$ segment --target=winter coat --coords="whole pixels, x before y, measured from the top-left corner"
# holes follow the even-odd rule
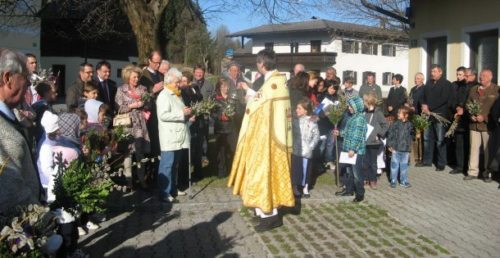
[[[483,95],[479,95],[479,85],[475,86],[470,90],[468,98],[468,102],[475,100],[480,103],[481,110],[480,114],[484,117],[485,121],[481,122],[473,122],[471,119],[470,128],[471,130],[484,132],[489,130],[488,126],[489,114],[494,102],[495,102],[499,95],[499,88],[496,84],[492,83],[488,88],[486,88]]]
[[[413,125],[409,120],[405,122],[397,120],[393,123],[392,123],[388,131],[387,147],[399,152],[410,152],[412,146],[412,142],[415,137],[415,131]]]
[[[143,113],[143,109],[132,109],[127,106],[138,101],[130,95],[129,90],[129,84],[124,84],[118,88],[117,93],[115,97],[115,102],[118,107],[118,113],[120,114],[129,113],[132,121],[132,127],[127,129],[130,134],[134,137],[135,141],[141,141],[141,144],[132,144],[131,147],[133,152],[137,151],[141,153],[149,153],[150,149],[150,139],[145,117]],[[147,87],[140,85],[136,89],[143,94],[147,92]],[[135,149],[139,146],[143,146],[141,150]]]
[[[406,90],[407,89],[402,86],[398,86],[400,87],[393,86],[390,90],[388,94],[387,101],[387,107],[391,106],[393,110],[389,111],[389,115],[396,117],[397,115],[398,109],[403,106],[407,99],[407,94]]]
[[[341,131],[341,137],[343,137],[343,141],[342,150],[346,152],[353,151],[358,154],[363,155],[365,154],[366,146],[366,142],[365,138],[367,129],[367,123],[365,118],[363,101],[359,96],[355,96],[348,99],[348,105],[353,108],[353,113],[347,122],[345,127],[343,131]]]
[[[366,142],[366,145],[377,145],[382,143],[381,139],[385,138],[386,133],[388,129],[388,124],[381,110],[377,108],[373,109],[375,110],[367,110],[365,113],[365,118],[368,124],[369,124],[374,127]]]
[[[310,116],[304,116],[293,120],[292,128],[293,126],[293,154],[300,157],[308,158],[312,158],[313,151],[319,140],[319,132],[317,123],[312,120]]]
[[[430,111],[438,114],[448,119],[451,118],[451,109],[453,105],[453,91],[451,83],[443,77],[436,81],[434,80],[429,80],[424,87],[424,91],[423,96],[421,103],[428,105]]]
[[[185,106],[181,98],[177,96],[170,90],[165,88],[161,91],[156,100],[157,108],[158,126],[160,145],[161,151],[172,151],[189,148],[190,144],[190,135],[187,122],[183,111]]]

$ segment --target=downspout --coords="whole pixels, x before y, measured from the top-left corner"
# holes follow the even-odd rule
[[[411,24],[409,19],[398,14],[394,12],[384,9],[380,7],[367,2],[367,0],[360,0],[362,5],[367,8],[375,11],[380,13],[397,20],[403,23],[407,24]]]

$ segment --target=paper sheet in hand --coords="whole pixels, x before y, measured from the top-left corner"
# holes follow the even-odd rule
[[[344,164],[352,164],[352,165],[356,164],[357,154],[356,154],[351,158],[349,157],[347,152],[341,152],[340,155],[339,159],[339,163]]]
[[[328,108],[330,108],[328,107],[335,104],[330,100],[328,98],[324,98],[321,103],[322,104],[323,104],[322,108],[325,113],[327,109]]]

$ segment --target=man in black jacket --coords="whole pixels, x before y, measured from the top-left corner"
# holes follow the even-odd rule
[[[117,90],[116,84],[113,80],[109,79],[111,72],[111,64],[103,59],[102,61],[98,62],[96,66],[96,71],[97,75],[95,79],[96,82],[99,87],[99,91],[97,99],[102,102],[107,104],[110,108],[108,113],[111,117],[114,115],[115,105],[115,98]]]
[[[394,86],[390,89],[387,99],[387,110],[389,115],[392,116],[395,120],[397,117],[397,113],[400,107],[403,106],[407,99],[407,93],[406,88],[404,88],[401,84],[403,80],[403,76],[401,74],[397,74],[392,77],[392,82]]]
[[[456,167],[449,174],[463,174],[463,172],[467,170],[468,160],[469,141],[468,132],[469,116],[466,111],[465,106],[468,95],[470,88],[467,83],[465,75],[466,68],[462,66],[456,69],[457,80],[452,83],[453,93],[454,95],[453,104],[455,111],[454,115],[454,119],[458,119],[458,125],[453,137],[454,137],[454,149],[456,160]]]
[[[450,109],[452,103],[450,101],[453,95],[452,87],[449,81],[442,77],[443,71],[439,65],[433,65],[431,71],[431,78],[424,87],[424,90],[422,102],[422,113],[430,114],[432,112],[448,119],[451,114]],[[446,126],[433,117],[431,115],[431,124],[424,132],[424,155],[422,163],[417,164],[417,166],[432,166],[434,155],[434,149],[436,146],[437,152],[437,158],[436,171],[443,171],[447,163],[447,156],[445,140]]]

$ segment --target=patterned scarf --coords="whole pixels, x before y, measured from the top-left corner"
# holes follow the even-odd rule
[[[168,89],[174,93],[177,97],[180,97],[181,95],[181,90],[174,85],[176,84],[167,84],[166,87]]]

